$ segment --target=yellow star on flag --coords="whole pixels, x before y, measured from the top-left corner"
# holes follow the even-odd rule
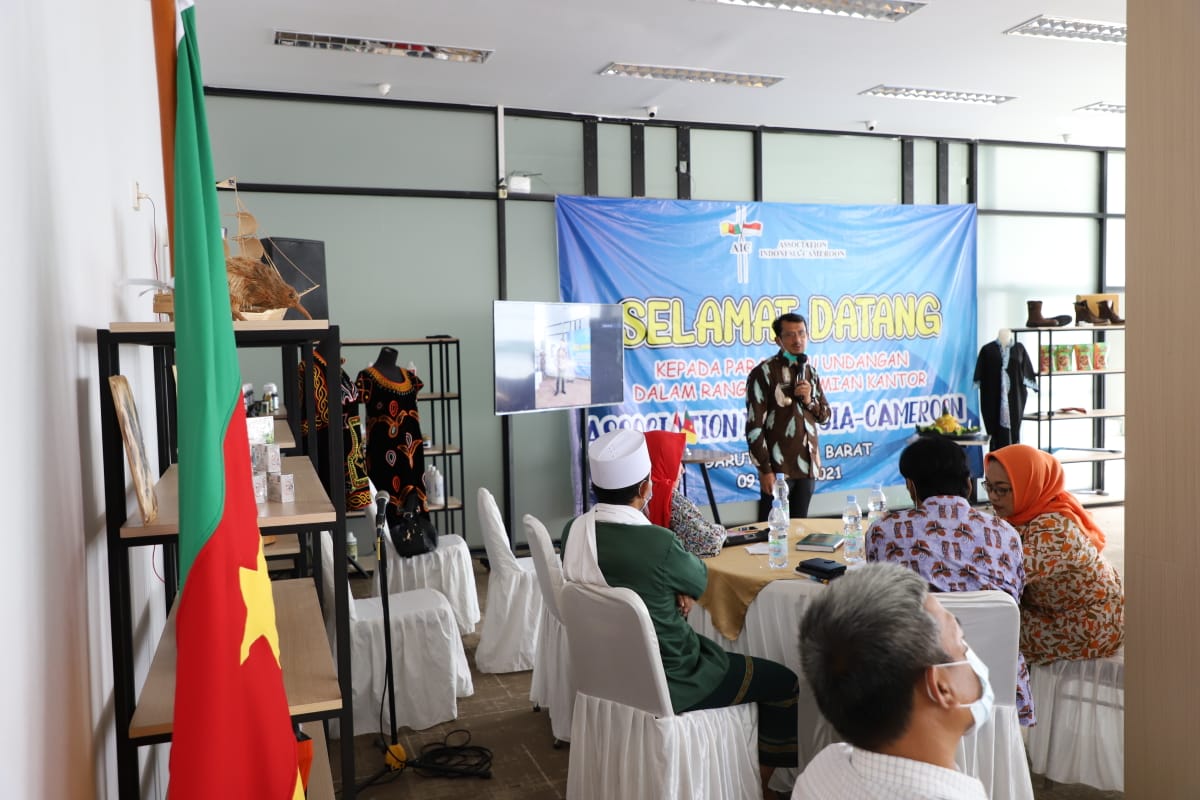
[[[239,568],[239,582],[247,613],[240,655],[240,664],[244,664],[248,657],[252,643],[265,636],[278,666],[279,660],[279,645],[272,591],[265,558],[260,538],[258,549],[256,569]]]

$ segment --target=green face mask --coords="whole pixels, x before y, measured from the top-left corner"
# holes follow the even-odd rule
[[[781,350],[781,352],[785,358],[789,363],[796,363],[799,357],[785,350]]]

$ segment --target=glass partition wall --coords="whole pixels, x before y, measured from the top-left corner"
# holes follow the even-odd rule
[[[553,199],[558,194],[811,203],[976,203],[979,209],[978,250],[979,325],[973,334],[981,347],[1001,328],[1024,325],[1027,300],[1042,300],[1047,315],[1072,313],[1075,294],[1124,291],[1124,152],[1081,147],[892,137],[884,135],[604,118],[504,109],[209,89],[208,107],[217,175],[238,177],[241,200],[258,216],[261,234],[324,240],[330,312],[346,338],[456,336],[462,340],[464,415],[472,459],[464,468],[471,546],[482,544],[473,501],[476,487],[490,488],[512,522],[532,512],[556,535],[572,513],[571,412],[526,415],[504,423],[491,410],[491,300],[500,299],[558,300]],[[1069,466],[1070,487],[1094,487],[1099,477],[1114,499],[1123,497],[1122,461]],[[1073,388],[1054,389],[1054,405],[1093,407],[1096,387],[1080,377]],[[1054,432],[1055,444],[1094,442],[1095,424],[1083,420]],[[1123,418],[1101,420],[1104,447],[1123,449]],[[1119,408],[1123,376],[1111,375],[1104,385],[1106,407]],[[278,382],[279,364],[245,364],[246,372]],[[817,495],[813,515],[837,514],[834,495]],[[754,515],[749,502],[722,512],[727,523]],[[1123,335],[1109,336],[1110,361],[1123,364]],[[371,354],[351,353],[364,362],[344,365],[353,377]],[[235,199],[225,191],[222,208],[232,213]],[[1022,440],[1037,442],[1031,422]]]

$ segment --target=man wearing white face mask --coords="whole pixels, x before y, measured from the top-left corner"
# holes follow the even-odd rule
[[[821,711],[846,742],[828,745],[808,766],[795,785],[792,798],[838,798],[842,800],[986,800],[987,794],[979,781],[956,770],[954,756],[961,736],[986,723],[992,714],[993,695],[985,665],[968,646],[957,620],[939,604],[919,575],[893,564],[875,563],[846,574],[810,603],[801,623],[801,662]]]

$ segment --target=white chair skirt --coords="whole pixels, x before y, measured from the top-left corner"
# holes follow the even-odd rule
[[[520,570],[494,569],[489,576],[487,599],[487,612],[476,653],[476,665],[481,673],[502,673],[532,670],[534,665],[542,606],[542,599],[531,557],[516,559]]]
[[[554,738],[560,741],[570,741],[575,695],[575,690],[570,678],[570,658],[566,630],[560,621],[543,604],[536,654],[531,683],[530,699],[533,704],[549,710]]]
[[[433,552],[402,559],[388,547],[388,588],[392,594],[422,588],[436,589],[445,596],[454,612],[460,632],[464,635],[473,633],[480,618],[480,612],[473,568],[469,549],[461,536],[449,534],[439,536],[437,549]]]
[[[748,704],[690,712],[672,717],[659,718],[633,707],[579,693],[575,702],[567,790],[567,800],[692,800],[696,798],[760,800],[761,794],[757,757],[757,705]]]

